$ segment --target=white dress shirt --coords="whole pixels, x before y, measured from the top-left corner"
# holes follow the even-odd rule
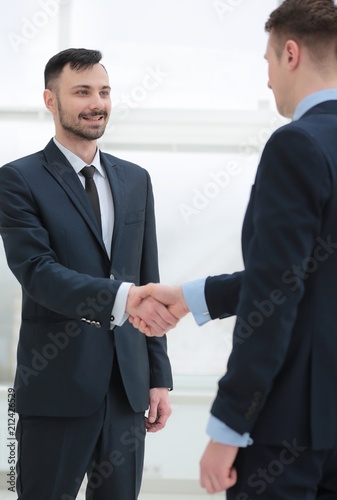
[[[109,182],[105,171],[101,163],[100,156],[100,151],[98,147],[93,161],[89,164],[95,167],[94,179],[98,193],[100,205],[102,226],[102,237],[108,256],[111,257],[111,247],[114,224],[114,206],[112,194]],[[132,283],[124,283],[119,287],[112,311],[111,329],[115,326],[121,326],[129,316],[125,311],[128,294]],[[54,137],[54,142],[64,155],[74,169],[85,189],[85,179],[81,171],[84,167],[88,166],[85,162],[71,151],[58,142]]]

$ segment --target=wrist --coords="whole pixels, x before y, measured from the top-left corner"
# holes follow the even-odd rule
[[[132,308],[135,307],[136,297],[136,286],[133,284],[132,284],[128,292],[125,311],[127,314],[132,315]]]

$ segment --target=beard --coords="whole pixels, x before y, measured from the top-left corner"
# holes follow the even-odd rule
[[[108,113],[104,110],[100,110],[92,112],[85,113],[81,113],[76,120],[62,108],[61,101],[57,98],[57,103],[59,115],[59,120],[62,127],[69,135],[76,137],[82,140],[88,140],[90,141],[98,139],[104,134],[106,128]],[[85,121],[86,117],[94,117],[96,116],[100,116],[103,118],[97,121],[97,126],[96,124],[89,126],[91,127],[85,125]]]

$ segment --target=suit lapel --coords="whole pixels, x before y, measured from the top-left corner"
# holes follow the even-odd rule
[[[114,208],[114,225],[111,249],[111,261],[113,266],[113,257],[117,254],[122,237],[123,228],[125,223],[126,211],[126,196],[124,176],[122,168],[116,163],[112,161],[110,157],[103,153],[101,153],[101,160],[109,181],[112,193]]]
[[[79,179],[73,168],[65,157],[52,140],[51,140],[44,150],[47,162],[44,166],[46,169],[65,191],[76,208],[81,214],[86,221],[89,227],[96,237],[102,247],[105,249],[101,234],[85,192]]]

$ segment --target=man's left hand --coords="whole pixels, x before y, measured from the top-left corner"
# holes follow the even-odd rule
[[[238,452],[239,448],[237,447],[215,442],[211,440],[208,445],[200,462],[200,484],[210,494],[221,492],[230,488],[237,482],[237,474],[236,470],[233,466],[234,461]]]
[[[164,428],[168,419],[172,412],[169,400],[169,392],[167,388],[151,388],[150,391],[150,405],[148,415],[145,419],[145,425],[148,432],[156,432]]]

